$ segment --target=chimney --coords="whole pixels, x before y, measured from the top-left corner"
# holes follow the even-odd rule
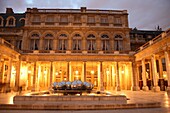
[[[86,7],[81,7],[81,12],[86,12]]]
[[[14,13],[12,8],[6,8],[6,14],[13,14]]]

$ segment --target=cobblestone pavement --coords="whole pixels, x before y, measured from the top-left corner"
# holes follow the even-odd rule
[[[51,113],[170,113],[170,96],[168,99],[168,96],[166,92],[161,91],[161,92],[143,91],[122,91],[118,92],[114,91],[107,91],[109,92],[116,95],[126,95],[129,100],[126,102],[131,103],[139,103],[156,102],[160,102],[162,103],[162,107],[160,108],[154,108],[136,109],[128,109],[110,110],[80,110],[76,111],[76,110],[71,111],[67,111],[51,110],[0,110],[0,113],[48,113],[46,112]],[[0,104],[13,104],[13,97],[19,93],[11,92],[13,93],[0,93]]]

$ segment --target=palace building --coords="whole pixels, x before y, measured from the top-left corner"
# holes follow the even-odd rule
[[[125,90],[140,90],[138,89],[148,90],[152,89],[156,91],[169,89],[165,85],[170,81],[170,37],[170,29],[162,33],[161,32],[153,36],[157,37],[151,39],[135,51],[136,46],[141,40],[134,42],[132,36],[134,33],[128,24],[128,15],[127,10],[110,10],[88,9],[84,6],[79,9],[47,9],[27,8],[26,13],[14,13],[11,8],[7,8],[6,13],[0,13],[0,83],[6,83],[10,89],[16,91],[21,85],[24,90],[30,90],[35,91],[48,89],[53,82],[70,81],[78,80],[92,82],[96,90],[118,90],[116,91]]]

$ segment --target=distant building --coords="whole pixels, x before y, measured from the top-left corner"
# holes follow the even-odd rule
[[[149,30],[139,30],[136,28],[132,29],[130,32],[130,36],[131,50],[134,51],[138,49],[139,47],[143,45],[147,42],[151,40],[162,33],[163,32],[160,28],[154,31],[152,30],[153,31]]]
[[[140,61],[139,57],[141,52],[145,47],[137,48],[142,45],[148,43],[147,48],[156,42],[152,39],[162,32],[160,31],[153,31],[131,30],[128,24],[128,14],[126,10],[110,10],[88,9],[84,6],[79,9],[47,9],[27,8],[26,13],[14,13],[11,8],[7,8],[6,13],[0,13],[0,82],[8,84],[12,90],[18,90],[18,87],[22,86],[24,90],[46,90],[54,82],[79,80],[86,81],[93,83],[96,90],[137,90],[141,87],[146,85],[147,78],[139,79],[141,75],[140,71],[135,69],[140,68]],[[152,81],[156,80],[155,74],[150,74]],[[169,32],[164,36],[167,37]],[[153,82],[151,86],[154,86]],[[135,52],[134,50],[138,48]],[[141,80],[143,84],[141,85]]]

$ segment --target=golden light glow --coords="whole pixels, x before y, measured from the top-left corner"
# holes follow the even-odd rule
[[[91,74],[94,74],[94,70],[91,70]]]
[[[75,72],[75,73],[77,76],[79,72],[78,71],[77,69]]]
[[[28,74],[31,74],[31,72],[32,71],[28,70]]]
[[[47,70],[46,71],[45,69],[44,74],[47,74]]]
[[[57,75],[58,75],[58,72],[54,73]]]

